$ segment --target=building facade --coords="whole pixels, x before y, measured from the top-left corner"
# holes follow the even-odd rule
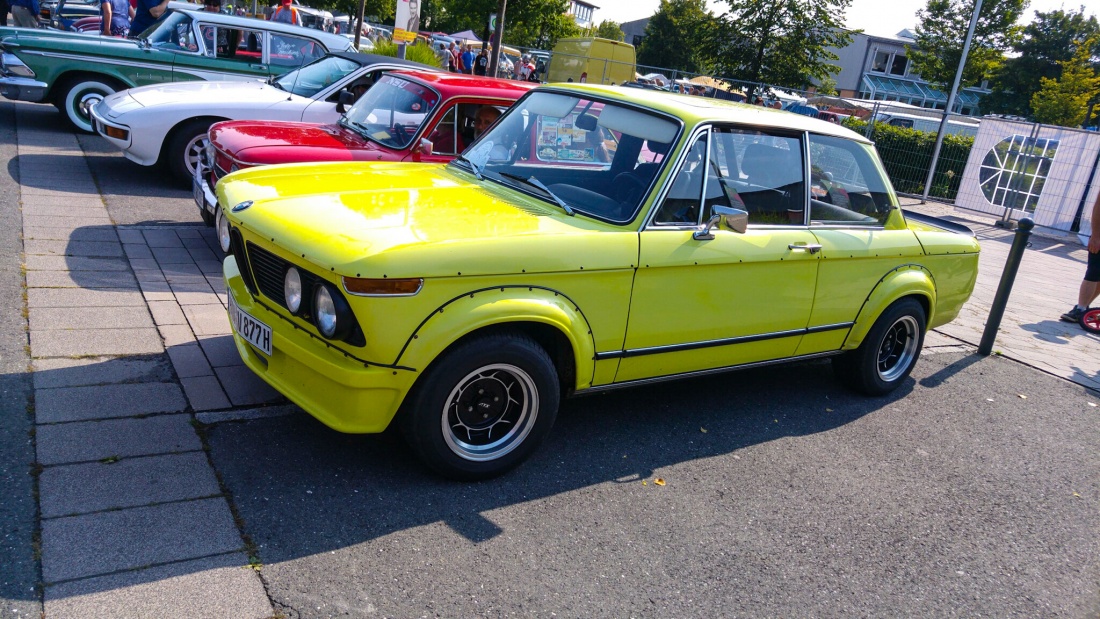
[[[573,17],[576,24],[583,28],[594,26],[594,16],[595,12],[600,7],[580,0],[571,0],[569,9],[567,14]]]
[[[833,75],[838,93],[841,97],[900,102],[925,108],[945,110],[948,97],[946,93],[922,79],[913,71],[909,61],[907,46],[914,44],[914,35],[908,30],[903,30],[894,38],[854,33],[850,44],[843,48],[830,48],[838,57],[836,64],[841,68]],[[980,115],[980,98],[990,92],[983,84],[982,88],[962,88],[957,95],[954,112],[966,115]]]

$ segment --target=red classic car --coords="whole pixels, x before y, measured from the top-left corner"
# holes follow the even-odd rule
[[[249,167],[282,163],[330,161],[403,161],[448,162],[460,153],[506,109],[537,84],[491,78],[413,70],[402,70],[383,74],[335,124],[258,121],[227,121],[214,124],[209,131],[210,141],[200,178],[195,179],[195,199],[200,209],[215,210],[207,202],[218,179],[230,172]]]

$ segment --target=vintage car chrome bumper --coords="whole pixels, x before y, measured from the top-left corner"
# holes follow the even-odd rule
[[[207,179],[208,175],[208,170],[201,161],[195,167],[192,186],[194,200],[201,213],[204,211],[212,216],[215,215],[217,208],[217,198]]]
[[[41,102],[45,100],[49,84],[29,78],[10,76],[0,77],[0,95],[8,99],[13,100],[33,102]]]

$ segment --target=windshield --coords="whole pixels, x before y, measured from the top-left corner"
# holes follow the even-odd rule
[[[577,212],[612,222],[623,223],[633,220],[652,187],[680,130],[680,123],[673,119],[616,102],[597,100],[540,90],[534,91],[514,106],[483,136],[466,151],[465,159],[450,164],[465,169],[476,168],[487,179],[514,187],[555,204],[560,200]],[[545,186],[546,191],[531,188],[538,186],[525,181],[532,178]]]
[[[326,56],[297,70],[289,72],[275,79],[273,83],[282,89],[302,97],[311,97],[320,91],[345,77],[360,67],[358,63],[336,56]]]
[[[391,148],[403,149],[410,144],[439,101],[439,96],[427,87],[393,75],[385,75],[378,80],[344,116],[343,122],[367,138]]]
[[[147,39],[152,47],[159,49],[195,52],[199,49],[196,36],[192,25],[193,19],[184,12],[170,12],[166,17],[150,26],[139,38]]]

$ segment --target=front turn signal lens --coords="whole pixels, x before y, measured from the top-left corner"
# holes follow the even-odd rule
[[[350,294],[368,296],[412,296],[417,294],[422,287],[423,283],[423,278],[389,279],[380,279],[343,277],[343,284],[346,291]]]
[[[129,137],[129,131],[127,130],[107,125],[104,125],[104,133],[109,137],[121,140],[127,140]]]

